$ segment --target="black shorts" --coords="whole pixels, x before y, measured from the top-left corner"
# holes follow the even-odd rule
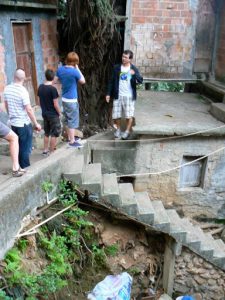
[[[61,125],[59,117],[51,117],[45,116],[43,117],[44,121],[44,128],[45,136],[49,137],[50,136],[55,137],[59,137],[61,133]]]

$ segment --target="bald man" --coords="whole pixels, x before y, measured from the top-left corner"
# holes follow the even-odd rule
[[[18,136],[19,140],[19,164],[21,168],[25,168],[30,166],[30,162],[29,158],[32,145],[32,140],[33,130],[31,122],[32,121],[36,130],[41,131],[41,125],[37,121],[30,103],[29,93],[23,85],[25,78],[25,72],[21,69],[16,69],[14,76],[14,82],[6,86],[4,93],[4,98],[6,109],[8,113],[12,129]]]

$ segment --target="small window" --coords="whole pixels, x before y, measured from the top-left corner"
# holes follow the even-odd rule
[[[208,158],[202,158],[202,159],[185,166],[180,169],[180,186],[181,188],[188,187],[203,187],[205,174],[207,159]],[[182,165],[186,163],[188,163],[199,158],[201,158],[201,156],[183,156],[182,163]]]

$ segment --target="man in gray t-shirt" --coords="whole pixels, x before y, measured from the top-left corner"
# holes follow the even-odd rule
[[[19,137],[19,163],[22,169],[30,166],[29,156],[32,146],[32,137],[33,131],[31,121],[34,123],[36,130],[41,131],[41,125],[37,121],[30,103],[29,93],[23,85],[25,78],[25,72],[21,69],[17,69],[14,75],[14,83],[7,85],[4,91],[4,99],[6,108],[9,115],[10,122],[13,130]]]

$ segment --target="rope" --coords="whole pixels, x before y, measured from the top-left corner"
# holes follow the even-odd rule
[[[91,140],[87,139],[87,143],[91,143],[102,142],[106,143],[106,142],[110,143],[115,142],[142,142],[140,143],[147,142],[152,141],[152,142],[156,141],[169,140],[182,138],[192,136],[197,135],[208,132],[218,129],[224,128],[225,126],[225,125],[221,125],[221,126],[208,129],[187,134],[180,136],[175,136],[159,138],[148,139],[138,140],[140,139],[128,140]]]
[[[167,173],[191,164],[195,162],[199,161],[214,154],[219,152],[225,149],[225,147],[222,147],[206,155],[201,157],[194,160],[170,169],[165,170],[156,172],[140,173],[129,174],[119,175],[115,176],[118,178],[131,176],[130,177],[146,176],[149,175],[159,175],[165,173]]]

